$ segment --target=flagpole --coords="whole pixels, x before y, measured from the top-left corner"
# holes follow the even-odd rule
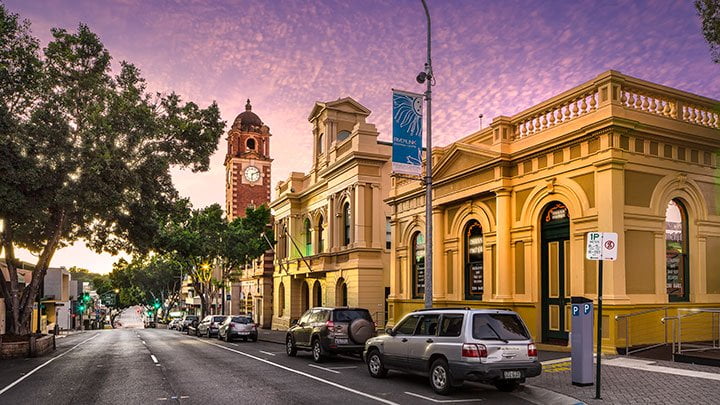
[[[426,89],[425,98],[427,105],[426,171],[425,172],[425,183],[426,187],[425,200],[425,217],[426,233],[425,242],[426,246],[425,265],[424,298],[424,304],[425,308],[432,308],[433,296],[433,273],[432,262],[433,254],[432,243],[433,239],[432,234],[432,143],[431,110],[431,87],[434,80],[432,75],[431,52],[431,20],[429,11],[426,0],[421,0],[427,19],[427,60],[425,66]]]

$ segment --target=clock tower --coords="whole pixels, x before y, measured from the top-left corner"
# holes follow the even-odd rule
[[[249,98],[244,111],[235,118],[227,137],[227,152],[224,164],[226,169],[226,212],[229,221],[244,216],[247,207],[254,207],[269,203],[270,199],[271,164],[269,144],[271,134],[269,129],[253,111]]]

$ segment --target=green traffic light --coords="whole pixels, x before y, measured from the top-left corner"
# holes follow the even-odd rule
[[[86,308],[85,305],[79,305],[78,309],[82,312],[83,310],[84,312]]]

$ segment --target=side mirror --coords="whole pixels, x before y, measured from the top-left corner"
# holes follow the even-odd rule
[[[291,325],[297,325],[299,320],[297,319],[291,319]]]
[[[397,335],[396,334],[392,328],[389,327],[385,329],[385,333],[388,335],[393,336]]]

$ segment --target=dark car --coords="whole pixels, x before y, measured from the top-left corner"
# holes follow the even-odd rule
[[[188,330],[188,326],[190,326],[193,322],[194,321],[198,321],[199,317],[196,315],[185,315],[179,323],[177,327],[179,331],[185,332]]]
[[[228,341],[228,342],[236,338],[240,338],[244,341],[250,340],[254,342],[257,341],[258,336],[257,325],[250,316],[237,315],[239,316],[228,316],[222,324],[220,324],[218,332],[218,339]]]
[[[228,317],[224,315],[207,315],[197,326],[196,331],[196,335],[201,336],[210,337],[218,334],[219,327],[222,322]]]
[[[365,342],[375,335],[375,324],[368,310],[363,308],[352,308],[344,307],[334,308],[316,307],[308,310],[302,316],[287,332],[286,339],[286,351],[289,356],[295,356],[298,350],[311,350],[314,362],[322,362],[327,355],[342,353],[362,354]]]

